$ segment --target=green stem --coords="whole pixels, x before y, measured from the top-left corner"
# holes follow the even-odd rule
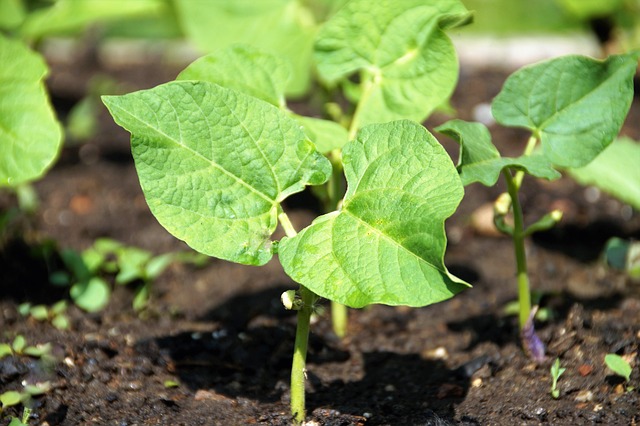
[[[318,297],[304,286],[300,286],[299,292],[302,302],[302,308],[298,311],[297,318],[297,324],[291,375],[291,413],[296,424],[304,422],[306,416],[305,403],[306,358],[307,354],[310,324],[310,320],[313,309],[313,305]]]
[[[519,321],[520,329],[522,329],[528,319],[531,309],[531,300],[529,280],[527,272],[527,265],[524,240],[525,234],[522,209],[518,195],[520,185],[508,170],[503,171],[512,205],[514,222],[512,239],[513,239],[517,270],[518,293],[519,303]]]
[[[328,183],[328,196],[324,206],[326,212],[330,212],[336,210],[340,201],[344,195],[346,189],[344,179],[342,162],[341,161],[341,154],[339,150],[334,150],[330,155],[330,159],[333,165],[333,169],[331,177]],[[348,319],[348,314],[347,307],[335,301],[331,301],[331,311],[332,327],[334,332],[338,337],[343,338],[346,334]]]
[[[524,156],[530,156],[533,151],[536,145],[538,140],[536,136],[532,134],[529,138],[527,144],[523,153]],[[518,190],[521,186],[524,175],[524,171],[520,170],[515,175],[514,181],[516,185]]]
[[[362,76],[361,89],[361,95],[352,118],[348,133],[348,140],[350,141],[354,139],[360,127],[360,117],[362,110],[362,106],[365,105],[373,90],[376,85],[376,74],[369,71],[364,71]]]
[[[313,307],[318,297],[317,295],[305,287],[301,285],[298,291],[302,302],[302,307],[298,310],[297,319],[296,335],[295,339],[291,373],[291,400],[290,404],[292,416],[295,424],[301,424],[306,418],[305,398],[306,362],[310,324],[310,319],[313,312]],[[285,212],[280,212],[278,216],[279,221],[287,236],[291,238],[298,235]]]

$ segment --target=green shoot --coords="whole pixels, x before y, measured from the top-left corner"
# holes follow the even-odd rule
[[[560,395],[560,391],[557,387],[557,382],[560,377],[567,369],[560,367],[560,361],[557,357],[550,369],[550,372],[552,380],[551,391],[550,389],[551,395],[554,399],[558,399]]]

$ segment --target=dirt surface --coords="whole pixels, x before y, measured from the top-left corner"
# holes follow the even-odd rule
[[[640,375],[637,368],[640,337],[640,286],[603,267],[598,259],[608,237],[640,238],[640,214],[612,198],[564,178],[553,183],[525,180],[523,203],[526,216],[532,220],[554,207],[566,212],[561,225],[530,240],[527,245],[533,289],[542,292],[541,305],[553,314],[550,320],[536,324],[549,360],[539,366],[526,357],[519,345],[516,317],[504,315],[504,306],[516,298],[514,257],[509,239],[494,236],[473,224],[472,217],[504,189],[469,186],[460,210],[447,223],[449,246],[446,261],[451,271],[475,286],[446,302],[419,309],[376,306],[350,312],[348,336],[340,341],[331,332],[328,311],[314,321],[310,342],[307,404],[309,425],[489,425],[586,424],[631,425],[640,423]],[[150,308],[139,316],[131,308],[133,289],[119,285],[105,311],[90,315],[71,305],[68,311],[72,326],[64,331],[20,315],[16,309],[22,301],[51,304],[67,296],[67,290],[49,285],[49,274],[62,266],[54,248],[86,249],[99,237],[108,237],[158,253],[188,249],[157,224],[144,201],[129,152],[127,134],[115,126],[103,110],[99,135],[83,145],[67,148],[52,171],[35,186],[42,202],[38,214],[16,221],[0,255],[0,342],[9,342],[19,333],[31,344],[51,342],[56,362],[48,365],[28,356],[11,356],[0,359],[0,392],[21,388],[21,382],[50,381],[54,389],[36,399],[31,425],[288,425],[288,382],[296,318],[279,304],[280,292],[295,287],[275,260],[261,268],[240,266],[213,259],[201,268],[175,263],[153,284]],[[494,70],[468,70],[464,71],[452,103],[461,118],[470,119],[498,92],[507,73]],[[92,71],[73,80],[63,66],[54,66],[51,87],[61,116],[78,98]],[[174,77],[171,71],[148,71],[102,70],[128,82],[128,87],[150,87]],[[634,366],[631,381],[636,390],[626,392],[621,380],[606,369],[603,359],[608,352],[626,356]],[[287,206],[295,226],[299,229],[314,218],[316,205],[308,194],[296,196]],[[492,127],[496,143],[505,154],[516,154],[524,147],[525,133]],[[549,366],[557,356],[567,370],[559,381],[560,399],[551,398]],[[636,99],[623,133],[640,140],[640,102]],[[0,424],[8,424],[8,415],[20,415],[21,407],[9,407]],[[16,204],[12,196],[2,195],[0,205],[3,210]],[[429,129],[448,118],[439,114],[428,122]],[[445,146],[455,154],[455,143],[443,139]],[[53,250],[41,249],[45,241],[53,241]],[[179,383],[176,387],[166,386],[166,380]]]

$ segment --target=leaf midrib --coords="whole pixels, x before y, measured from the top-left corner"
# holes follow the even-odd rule
[[[184,145],[174,138],[163,132],[159,129],[151,126],[151,123],[148,123],[142,120],[124,108],[115,104],[112,104],[113,107],[125,113],[139,123],[153,132],[166,138],[167,140],[172,142],[193,154],[197,157],[210,164],[210,165],[224,174],[230,177],[257,195],[275,205],[275,200],[257,189],[226,169],[189,147]]]

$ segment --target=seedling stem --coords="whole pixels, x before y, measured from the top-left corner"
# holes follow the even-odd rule
[[[514,178],[508,170],[504,170],[503,174],[505,178],[512,205],[514,225],[512,237],[516,259],[517,271],[518,293],[519,303],[520,307],[519,312],[519,321],[520,329],[523,328],[529,316],[531,309],[531,300],[529,280],[528,278],[526,257],[524,241],[525,233],[523,222],[523,215],[521,206],[518,195],[518,191],[520,185],[517,181],[518,175]]]
[[[310,319],[313,312],[313,307],[318,297],[317,295],[305,287],[301,285],[298,291],[301,301],[301,306],[297,314],[297,323],[291,374],[291,413],[296,424],[303,423],[306,416],[305,399],[306,360],[308,345],[308,341],[310,326]],[[286,213],[281,212],[278,216],[281,225],[287,236],[291,238],[295,237],[297,233],[290,221]]]

